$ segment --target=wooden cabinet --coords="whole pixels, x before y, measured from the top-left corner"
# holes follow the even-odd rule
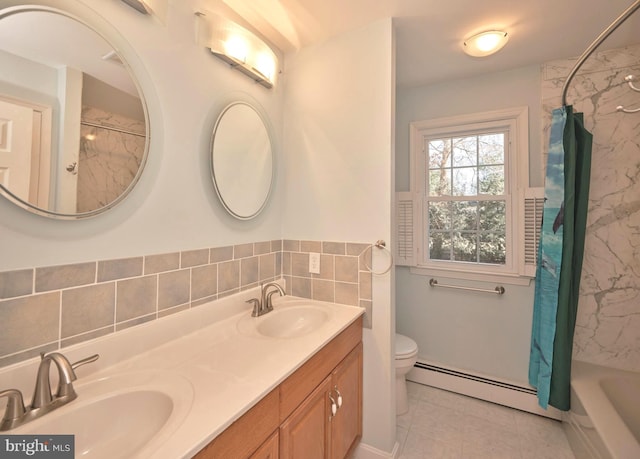
[[[195,456],[196,459],[218,458],[223,459],[344,459],[356,445],[362,433],[362,318],[359,318],[319,351],[270,393],[217,437]],[[335,415],[331,410],[335,405]]]
[[[362,346],[360,342],[347,356],[282,424],[280,428],[280,459],[344,459],[362,436]]]

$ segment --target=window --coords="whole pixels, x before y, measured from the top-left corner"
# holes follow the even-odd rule
[[[411,123],[411,193],[399,193],[397,207],[397,244],[400,264],[410,265],[427,274],[454,274],[458,277],[482,280],[500,275],[515,277],[525,274],[522,264],[524,259],[520,254],[524,248],[523,221],[522,191],[528,187],[528,120],[527,107]]]
[[[508,133],[488,131],[461,136],[425,138],[423,149],[426,178],[424,202],[424,218],[426,257],[429,261],[441,260],[503,266],[506,262],[506,215],[509,205],[505,190],[507,183],[505,172],[505,147],[508,143]]]

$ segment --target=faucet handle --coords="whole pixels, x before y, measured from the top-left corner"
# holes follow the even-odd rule
[[[18,420],[25,416],[26,412],[23,397],[20,391],[16,389],[9,389],[0,392],[0,398],[6,396],[8,400],[4,415],[0,421],[0,431],[10,430]]]
[[[66,381],[60,380],[56,394],[57,398],[66,397],[72,399],[76,397],[75,389],[73,388],[72,381],[76,381],[77,377],[74,370],[83,365],[94,362],[99,359],[99,354],[96,354],[80,360],[72,364],[70,362],[69,364],[71,368],[71,381]]]
[[[72,369],[74,370],[83,365],[94,362],[100,358],[99,354],[95,354],[93,355],[88,357],[80,360],[72,364],[71,365]]]
[[[253,305],[252,317],[256,317],[260,315],[261,301],[256,298],[252,298],[248,300],[245,302]]]
[[[14,419],[21,416],[25,414],[26,410],[24,404],[23,397],[20,391],[16,389],[9,389],[0,392],[0,398],[6,396],[8,400],[6,407],[4,418],[7,419]]]

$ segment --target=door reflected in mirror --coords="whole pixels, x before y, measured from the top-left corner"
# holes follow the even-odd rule
[[[263,210],[270,194],[273,176],[273,158],[272,143],[265,123],[255,108],[245,102],[235,102],[226,107],[218,118],[213,135],[211,157],[212,175],[216,191],[225,209],[236,218],[245,220],[253,218]]]
[[[138,85],[124,60],[101,35],[86,25],[58,11],[24,8],[0,11],[0,145],[0,192],[13,202],[32,212],[58,218],[77,218],[94,215],[114,206],[130,191],[138,180],[146,160],[149,128],[146,106]]]

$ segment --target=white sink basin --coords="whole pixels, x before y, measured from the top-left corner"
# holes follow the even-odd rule
[[[294,338],[303,336],[311,333],[322,327],[331,318],[331,311],[321,306],[312,305],[304,302],[293,301],[289,303],[285,302],[274,305],[274,310],[262,316],[256,318],[249,315],[243,315],[238,322],[238,330],[243,334],[251,336],[258,336],[270,338]]]
[[[264,316],[256,328],[259,333],[265,336],[277,338],[290,338],[302,336],[312,332],[317,329],[328,320],[328,313],[321,308],[308,305],[304,306],[295,306],[283,309],[273,311]]]
[[[78,398],[72,402],[11,432],[18,434],[73,434],[75,438],[75,458],[123,458],[144,457],[158,448],[181,423],[190,409],[193,396],[191,385],[185,380],[170,376],[166,379],[159,378],[155,381],[139,374],[133,374],[98,380],[85,385],[77,384]]]

